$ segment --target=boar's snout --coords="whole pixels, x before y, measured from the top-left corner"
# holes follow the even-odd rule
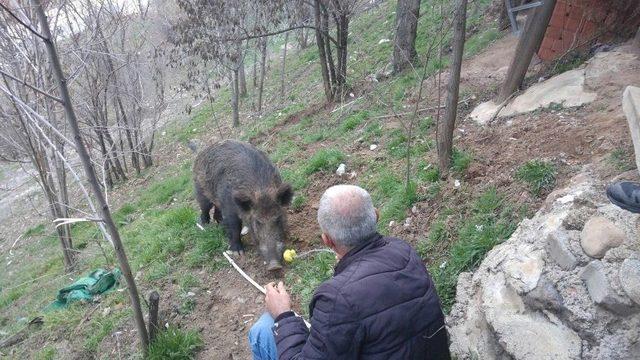
[[[268,263],[267,268],[267,270],[270,271],[275,271],[280,270],[282,269],[282,265],[276,260],[272,260]]]

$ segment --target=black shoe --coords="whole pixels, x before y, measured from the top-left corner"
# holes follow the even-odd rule
[[[628,182],[619,182],[607,186],[606,192],[609,199],[612,203],[624,209],[634,213],[640,213],[640,183]]]

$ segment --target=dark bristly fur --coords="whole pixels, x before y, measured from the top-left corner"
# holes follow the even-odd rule
[[[268,264],[268,269],[276,269],[280,267],[286,232],[286,208],[290,203],[293,193],[290,185],[282,182],[278,171],[265,154],[249,143],[231,140],[225,140],[204,148],[196,157],[193,167],[195,194],[201,210],[200,220],[203,224],[210,223],[210,210],[214,209],[214,219],[224,225],[232,251],[243,251],[240,235],[243,224],[249,227],[250,233]]]

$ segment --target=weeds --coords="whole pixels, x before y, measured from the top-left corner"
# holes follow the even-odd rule
[[[538,159],[529,161],[517,169],[515,176],[515,178],[528,184],[530,192],[539,197],[543,192],[551,190],[555,186],[556,178],[556,170],[555,165]]]
[[[469,166],[474,157],[470,153],[454,148],[452,152],[451,165],[451,169],[455,172],[460,174],[464,173]]]
[[[331,170],[337,167],[340,162],[344,160],[345,156],[342,152],[333,148],[328,149],[322,149],[318,151],[311,157],[302,171],[304,175],[310,175],[319,171]]]
[[[45,231],[45,226],[44,224],[40,224],[38,225],[33,227],[27,230],[24,234],[25,237],[29,237],[38,236],[44,235]]]
[[[291,288],[291,293],[300,298],[301,310],[305,316],[308,316],[308,306],[315,290],[320,284],[330,278],[333,274],[333,268],[336,262],[334,254],[326,252],[320,252],[315,255],[305,259],[304,261],[294,261],[293,265],[286,275],[286,282]]]
[[[369,111],[356,111],[350,115],[344,120],[340,126],[340,130],[343,132],[348,132],[353,130],[369,117]]]
[[[503,197],[497,193],[495,189],[490,189],[475,200],[468,216],[460,220],[458,229],[454,230],[454,234],[448,234],[443,223],[436,223],[429,236],[429,242],[433,244],[444,240],[450,235],[454,240],[446,257],[446,261],[440,264],[433,264],[430,269],[445,311],[449,311],[455,300],[455,294],[458,275],[462,272],[471,270],[479,264],[489,250],[509,237],[514,231],[522,216],[522,211],[516,211],[504,201]]]
[[[307,201],[306,197],[303,195],[296,195],[293,200],[291,206],[291,208],[295,211],[300,211]]]
[[[171,327],[159,333],[155,339],[150,345],[147,360],[189,360],[194,358],[194,354],[203,344],[201,337],[196,331],[185,331],[175,327]]]
[[[628,151],[623,148],[617,148],[610,154],[609,159],[610,164],[618,171],[623,172],[631,170],[635,168],[636,166],[634,162],[634,156],[632,152]]]

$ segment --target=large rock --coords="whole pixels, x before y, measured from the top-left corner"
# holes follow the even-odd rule
[[[619,246],[625,241],[625,233],[609,220],[601,216],[595,216],[587,221],[581,233],[581,246],[586,254],[594,258],[602,258],[608,250]]]
[[[633,300],[636,304],[640,305],[640,260],[636,259],[627,259],[623,261],[623,262],[619,272],[619,280],[622,287],[631,300]]]
[[[628,299],[618,296],[612,288],[607,277],[605,268],[602,262],[597,260],[591,262],[581,270],[580,277],[585,281],[591,299],[597,304],[609,310],[617,313],[621,315],[628,315],[636,311],[634,310]]]
[[[548,252],[558,265],[565,270],[571,270],[575,268],[578,262],[577,259],[571,251],[569,247],[569,240],[566,232],[557,231],[552,233],[548,237]]]
[[[585,77],[585,69],[574,69],[555,76],[547,80],[536,84],[527,89],[524,93],[518,96],[501,110],[499,114],[500,117],[510,116],[530,112],[542,108],[549,107],[553,102],[564,107],[576,107],[594,101],[597,97],[597,93],[586,91],[584,87]],[[492,118],[500,105],[490,101],[478,105],[469,116],[482,125]]]
[[[623,93],[623,109],[627,119],[632,140],[634,145],[636,165],[639,172],[640,172],[640,87],[628,86]]]
[[[631,242],[622,242],[620,246],[609,251],[603,260],[595,260],[583,253],[579,228],[589,219],[596,217],[608,218],[628,239],[640,236],[637,224],[639,216],[609,205],[602,191],[603,185],[587,173],[574,178],[567,187],[546,200],[544,205],[533,218],[523,220],[508,240],[491,250],[475,272],[461,274],[458,280],[456,302],[447,319],[453,355],[459,359],[578,359],[594,360],[637,358],[640,323],[640,308],[631,299],[639,288],[622,276],[622,272],[633,274],[640,265],[630,261],[621,271],[621,264],[629,258],[637,259],[636,250]]]

